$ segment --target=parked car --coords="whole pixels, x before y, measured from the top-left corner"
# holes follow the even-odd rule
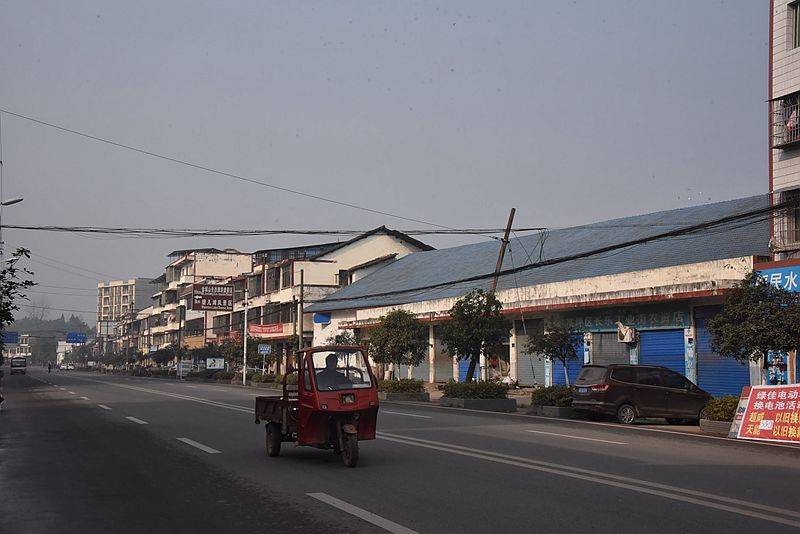
[[[631,424],[638,418],[647,417],[664,417],[671,425],[685,422],[698,423],[702,409],[710,399],[711,395],[697,386],[681,374],[664,367],[640,365],[613,364],[608,366],[588,365],[583,367],[574,385],[572,408],[579,412],[598,415],[602,414],[615,416],[620,423]]]

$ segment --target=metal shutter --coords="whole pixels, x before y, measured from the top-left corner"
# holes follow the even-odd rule
[[[639,364],[646,365],[664,366],[683,375],[686,373],[685,357],[684,336],[682,328],[674,330],[657,330],[640,332],[640,345]]]
[[[617,341],[617,332],[611,333],[592,333],[592,339],[591,364],[604,365],[623,363],[630,363],[630,354],[628,344]]]
[[[519,384],[525,386],[540,385],[544,385],[545,371],[545,359],[535,354],[529,354],[525,352],[524,348],[529,339],[529,336],[521,335],[517,335],[516,341],[517,347],[517,377]]]
[[[715,396],[732,395],[739,395],[743,387],[750,385],[749,365],[740,363],[732,358],[724,358],[710,348],[711,335],[706,328],[707,318],[696,318],[696,341],[698,386]]]
[[[582,341],[576,346],[578,358],[567,362],[567,372],[569,377],[570,385],[574,384],[584,363],[584,346]],[[552,369],[553,379],[553,384],[557,384],[565,385],[565,380],[563,366],[559,360],[554,360]]]
[[[458,381],[461,382],[466,381],[469,366],[471,359],[458,360]],[[479,367],[477,363],[473,375],[473,380],[477,377],[479,373]]]

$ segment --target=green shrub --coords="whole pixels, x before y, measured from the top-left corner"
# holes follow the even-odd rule
[[[212,378],[218,371],[213,370],[209,370],[203,369],[205,370],[196,370],[189,372],[188,377],[207,379]]]
[[[506,385],[496,382],[487,382],[483,381],[477,382],[456,382],[452,380],[444,385],[444,396],[451,398],[480,399],[489,399],[506,398],[508,389]]]
[[[737,409],[739,400],[738,396],[729,395],[727,396],[712,398],[705,406],[702,413],[702,417],[708,419],[716,421],[732,421]]]
[[[297,373],[292,373],[288,375],[287,384],[298,384]],[[276,374],[274,380],[278,386],[282,386],[283,382],[284,374]]]
[[[259,383],[274,382],[276,378],[276,375],[268,373],[265,374],[257,373],[252,376],[251,380],[255,383]]]
[[[398,380],[378,380],[378,389],[385,392],[408,393],[422,393],[424,390],[424,383],[422,380],[412,379],[402,379]]]
[[[228,380],[232,379],[235,375],[235,373],[231,371],[225,371],[219,370],[221,371],[216,371],[212,376],[213,379],[218,380]]]
[[[556,385],[548,387],[536,389],[532,392],[532,406],[546,406],[571,407],[573,396],[573,392],[570,387],[563,385]]]
[[[150,371],[151,376],[168,376],[169,374],[169,369],[165,368],[151,368]]]

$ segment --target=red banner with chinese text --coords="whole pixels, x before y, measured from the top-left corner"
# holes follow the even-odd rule
[[[738,438],[768,441],[800,442],[800,384],[778,386],[752,386],[743,419],[738,434]]]

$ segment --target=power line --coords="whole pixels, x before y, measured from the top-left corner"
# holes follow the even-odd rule
[[[73,271],[56,266],[50,264],[42,261],[29,258],[28,262],[29,261],[41,265],[45,266],[58,271],[96,281],[97,277],[90,276],[82,273]]]
[[[71,264],[52,258],[50,258],[41,254],[31,252],[31,255],[34,256],[45,259],[49,261],[69,267],[77,269],[102,276],[112,278],[116,278],[115,276],[100,272],[94,271],[90,269],[83,267]]]
[[[329,203],[408,221],[445,229],[452,229],[446,226],[419,219],[408,217],[355,204],[341,201],[281,186],[235,174],[231,172],[219,170],[214,168],[158,153],[109,139],[100,137],[11,111],[0,107],[0,112],[41,125],[99,142],[159,159],[237,180]]]
[[[349,229],[327,230],[317,229],[205,229],[149,228],[86,226],[36,225],[5,225],[4,228],[10,229],[81,234],[85,237],[90,237],[85,234],[107,234],[125,237],[152,238],[223,237],[271,236],[278,235],[319,235],[342,236],[358,236],[369,230]],[[408,235],[484,235],[502,233],[505,229],[487,228],[451,229],[429,230],[420,229],[398,230]],[[514,228],[514,232],[543,231],[543,227]]]
[[[96,293],[97,288],[85,288],[65,286],[52,285],[42,284],[37,283],[35,287],[40,287],[71,290],[87,291],[91,291]]]
[[[97,299],[96,295],[85,294],[69,293],[65,293],[42,291],[28,289],[24,291],[27,293],[32,293],[48,295],[66,296],[77,297]]]

